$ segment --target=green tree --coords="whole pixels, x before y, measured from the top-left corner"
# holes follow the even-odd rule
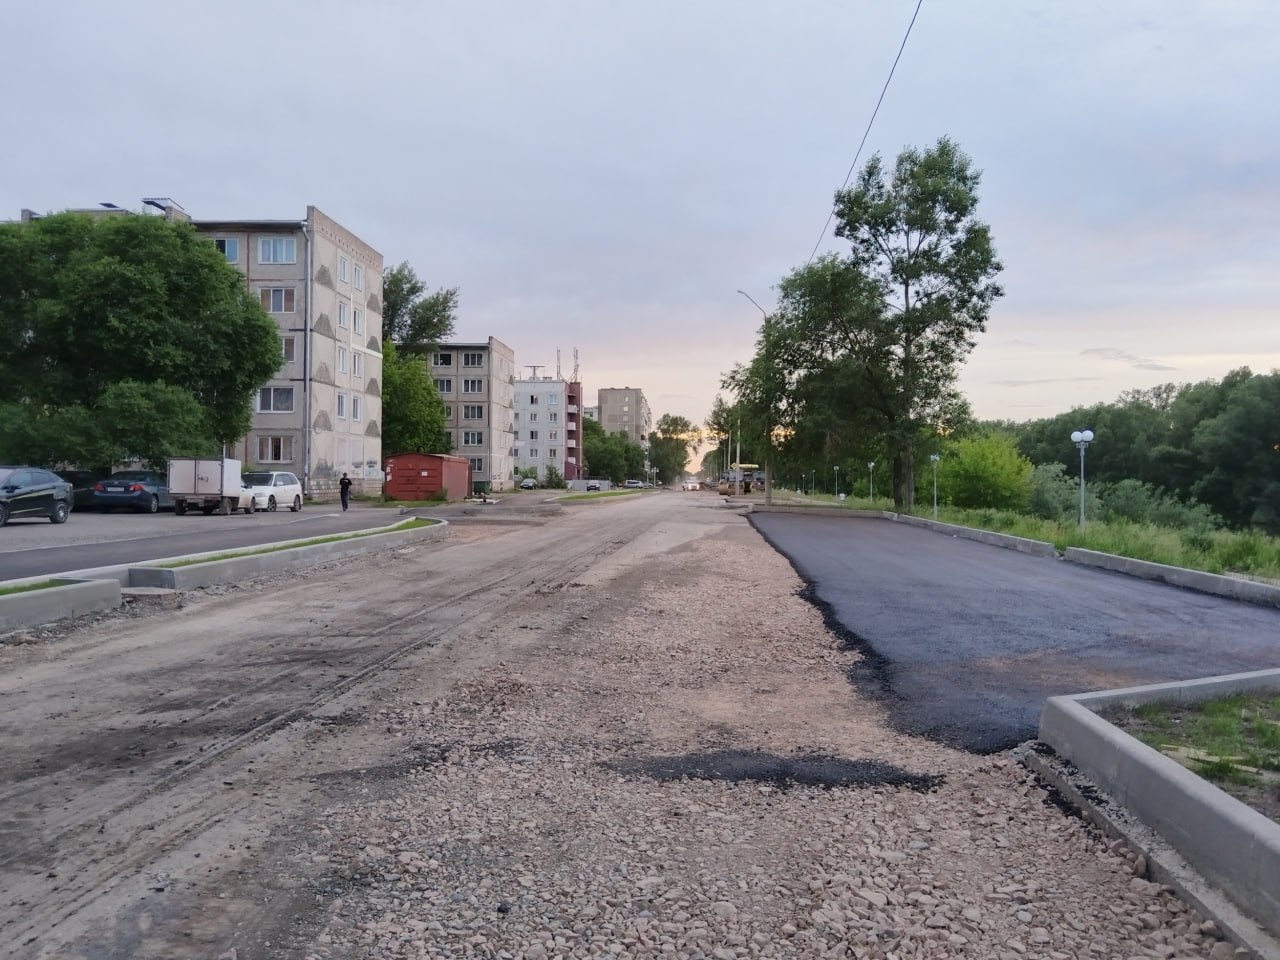
[[[384,340],[383,347],[383,429],[382,443],[384,454],[411,452],[426,453],[449,453],[450,448],[444,403],[419,358],[401,354],[393,340]]]
[[[691,453],[698,443],[700,434],[688,419],[671,414],[664,414],[658,421],[657,428],[649,437],[649,456],[651,465],[657,469],[660,483],[669,483],[683,476]]]
[[[588,419],[583,421],[583,446],[588,476],[607,478],[617,485],[629,478],[639,478],[643,475],[644,451],[640,445],[630,441],[625,433],[620,431],[610,436],[597,421]]]
[[[849,255],[825,257],[795,271],[781,283],[780,308],[773,320],[779,328],[777,360],[785,366],[796,418],[806,415],[804,388],[819,384],[843,396],[843,417],[850,430],[872,428],[881,435],[893,463],[894,499],[899,508],[911,508],[915,490],[914,446],[923,429],[940,430],[959,399],[955,386],[959,366],[984,328],[991,305],[1003,291],[993,280],[1001,269],[987,226],[976,218],[980,174],[958,147],[945,137],[929,150],[905,149],[889,172],[878,155],[869,160],[852,186],[836,193],[837,235],[851,242]]]
[[[0,380],[6,390],[0,405],[0,460],[99,466],[134,458],[157,466],[171,455],[209,454],[244,435],[251,424],[253,395],[282,365],[279,329],[245,288],[243,276],[190,225],[147,216],[94,217],[61,213],[24,224],[0,224]]]
[[[424,356],[454,332],[458,299],[458,288],[442,288],[427,294],[425,285],[406,261],[384,270],[383,287],[383,327],[385,339],[395,342],[403,355]]]
[[[958,441],[951,445],[938,464],[939,498],[958,507],[1022,510],[1027,507],[1031,489],[1033,465],[1019,454],[1014,440],[1005,436],[987,435]]]
[[[567,487],[567,483],[563,475],[559,469],[553,465],[547,464],[545,471],[545,475],[543,481],[543,486],[549,489],[563,489]]]

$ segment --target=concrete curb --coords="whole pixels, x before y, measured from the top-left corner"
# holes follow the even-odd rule
[[[932,530],[942,534],[968,539],[1044,558],[1056,559],[1057,551],[1052,543],[1034,540],[980,529],[954,525],[915,516],[898,514],[893,516],[900,522]]]
[[[1137,560],[1077,547],[1068,547],[1064,553],[1067,561],[1117,572],[1140,578],[1162,582],[1183,588],[1258,604],[1280,607],[1280,587],[1262,583],[1147,561]]]
[[[67,617],[74,617],[118,608],[122,604],[121,584],[114,580],[76,580],[56,577],[47,579],[60,585],[41,589],[0,596],[0,630],[8,630],[45,623]]]
[[[1195,702],[1240,692],[1280,692],[1280,668],[1197,680],[1049,698],[1040,721],[1040,740],[1076,768],[1106,796],[1167,842],[1197,872],[1226,895],[1265,935],[1259,957],[1280,957],[1280,825],[1271,820],[1104,720],[1096,711],[1115,706],[1131,707],[1148,702]],[[1253,950],[1260,939],[1246,925],[1236,933]]]
[[[726,505],[733,507],[747,507],[750,513],[781,513],[831,517],[873,518],[878,519],[897,519],[898,515],[888,511],[823,506],[813,507],[782,504],[766,505],[750,501],[745,501],[726,496]]]
[[[371,554],[400,544],[440,539],[448,534],[447,521],[437,521],[431,525],[405,530],[371,534],[323,543],[300,546],[220,560],[213,560],[176,567],[150,566],[131,566],[128,570],[128,585],[136,587],[158,587],[179,590],[188,590],[206,586],[231,583],[309,566],[327,561]]]

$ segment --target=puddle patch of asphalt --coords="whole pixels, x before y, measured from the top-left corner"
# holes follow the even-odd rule
[[[875,649],[869,641],[847,627],[839,618],[832,605],[818,596],[816,583],[784,549],[748,514],[747,518],[756,532],[780,555],[786,559],[805,586],[796,594],[819,612],[828,631],[836,637],[838,651],[859,653],[860,659],[846,668],[846,677],[864,697],[886,705],[886,722],[896,730],[914,736],[920,736],[942,745],[980,755],[988,755],[1009,750],[1027,739],[1027,732],[1011,728],[1007,723],[959,716],[943,721],[925,721],[910,699],[899,693],[895,681],[896,663]]]
[[[757,750],[722,750],[711,752],[662,757],[651,757],[609,762],[603,765],[626,776],[651,778],[663,782],[686,780],[716,780],[736,783],[757,782],[771,785],[783,790],[798,786],[818,786],[825,789],[887,786],[908,788],[917,792],[929,792],[944,784],[945,776],[935,774],[917,774],[880,761],[850,759],[814,753],[783,756]]]

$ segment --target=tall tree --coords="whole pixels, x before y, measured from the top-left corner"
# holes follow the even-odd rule
[[[766,479],[765,490],[766,505],[772,502],[773,466],[777,442],[785,428],[784,424],[793,408],[786,400],[787,378],[781,366],[780,333],[766,316],[763,322],[754,357],[748,365],[739,364],[722,379],[722,386],[733,391],[737,397],[744,435],[751,438],[751,447],[762,452]]]
[[[172,455],[210,453],[244,435],[251,424],[253,395],[283,364],[279,331],[245,287],[243,275],[189,225],[141,215],[99,217],[60,213],[24,224],[0,224],[0,385],[0,459],[96,466],[136,458],[156,465]]]
[[[851,243],[849,255],[823,258],[797,270],[783,281],[779,314],[779,359],[786,364],[791,385],[839,370],[848,404],[857,410],[849,419],[873,418],[893,461],[895,504],[909,509],[914,501],[914,447],[921,428],[942,427],[947,411],[956,408],[958,368],[985,327],[990,306],[1003,291],[993,279],[1001,269],[987,225],[976,219],[980,174],[957,146],[945,138],[928,150],[905,149],[889,172],[878,155],[869,160],[852,186],[836,193],[837,235]]]
[[[384,418],[382,444],[384,453],[391,454],[405,452],[450,453],[444,403],[420,360],[410,356],[401,355],[394,342],[387,339],[383,345],[383,404]]]
[[[406,261],[384,270],[383,293],[383,323],[385,338],[396,343],[402,355],[424,355],[454,332],[458,299],[458,288],[442,288],[427,294],[425,285]]]
[[[701,435],[688,419],[671,414],[664,414],[658,421],[657,428],[649,437],[649,453],[651,465],[657,469],[660,483],[669,483],[683,476],[691,452],[697,445]]]

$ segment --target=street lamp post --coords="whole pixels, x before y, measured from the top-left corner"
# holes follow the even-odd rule
[[[1080,495],[1078,524],[1081,529],[1085,524],[1085,451],[1095,436],[1092,430],[1086,429],[1082,431],[1073,431],[1069,437],[1079,450],[1080,472],[1080,478],[1079,487]]]
[[[874,502],[874,473],[875,461],[868,462],[869,476],[869,499]]]
[[[813,496],[815,492],[815,488],[816,470],[811,471],[810,496]]]
[[[839,466],[838,464],[834,466],[835,481],[833,493],[838,499],[839,493],[839,483],[838,479],[839,473]]]
[[[933,477],[933,518],[936,522],[938,515],[937,492],[937,469],[940,455],[936,453],[930,455]]]

